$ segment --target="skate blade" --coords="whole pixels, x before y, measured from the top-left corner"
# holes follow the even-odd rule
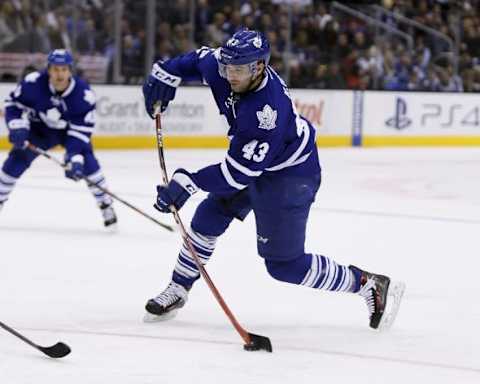
[[[109,233],[117,233],[118,231],[118,224],[116,223],[109,225],[105,227],[106,231]]]
[[[177,316],[178,309],[174,309],[163,315],[157,315],[146,312],[143,319],[143,322],[148,323],[153,323],[167,321],[172,319]]]
[[[380,322],[378,329],[380,331],[384,331],[390,329],[394,322],[397,315],[404,292],[406,288],[405,283],[398,281],[391,281],[388,292],[387,306]]]

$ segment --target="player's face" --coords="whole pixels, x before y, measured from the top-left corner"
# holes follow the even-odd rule
[[[251,88],[252,84],[258,76],[252,73],[251,64],[245,64],[241,65],[226,65],[225,69],[227,80],[230,84],[233,91],[237,93],[240,93],[248,91]],[[257,68],[257,74],[259,71]]]
[[[52,85],[55,89],[55,90],[59,92],[63,92],[68,86],[72,75],[71,71],[70,66],[66,65],[50,65],[48,69],[49,76],[49,80]]]

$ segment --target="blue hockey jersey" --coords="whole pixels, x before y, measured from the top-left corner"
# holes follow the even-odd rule
[[[57,92],[49,83],[47,71],[29,73],[9,96],[5,102],[6,111],[5,116],[8,129],[25,127],[42,136],[57,135],[66,135],[64,142],[67,152],[80,154],[85,146],[90,146],[90,139],[94,130],[95,120],[95,95],[86,82],[73,75],[66,90],[61,93]]]
[[[297,170],[305,174],[305,167],[295,167],[310,160],[307,172],[319,172],[319,167],[315,141],[315,129],[308,121],[297,113],[285,83],[271,67],[266,68],[265,77],[257,89],[240,95],[232,93],[229,82],[219,74],[218,61],[219,50],[203,47],[196,51],[176,57],[160,64],[162,68],[170,73],[188,81],[194,80],[201,81],[210,87],[219,110],[228,122],[230,143],[226,156],[222,163],[205,167],[192,175],[195,183],[203,190],[214,193],[227,194],[244,189],[258,177],[267,172],[279,172],[288,170],[293,176]]]

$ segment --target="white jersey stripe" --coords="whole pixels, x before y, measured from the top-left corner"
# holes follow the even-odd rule
[[[86,126],[78,125],[70,123],[70,128],[76,131],[87,133],[93,133],[95,129],[95,127]]]
[[[297,129],[303,132],[303,138],[302,142],[295,152],[285,161],[272,167],[266,168],[267,171],[275,171],[279,170],[295,165],[294,163],[299,159],[299,157],[304,150],[308,143],[310,135],[310,129],[307,122],[301,118],[297,115],[296,121]],[[304,161],[307,159],[303,160]]]
[[[89,137],[81,133],[75,131],[69,130],[67,133],[67,135],[75,137],[88,144],[90,141]]]
[[[229,170],[225,160],[221,163],[220,167],[222,174],[229,185],[234,188],[240,190],[246,188],[246,185],[241,184],[235,181]]]
[[[226,157],[226,161],[234,168],[240,172],[248,176],[253,177],[259,176],[264,172],[260,171],[253,171],[239,163],[229,155],[227,153]]]

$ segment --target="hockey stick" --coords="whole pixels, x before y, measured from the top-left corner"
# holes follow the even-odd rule
[[[86,176],[81,177],[89,186],[93,186],[97,188],[114,199],[120,202],[153,222],[170,231],[173,232],[174,228],[157,220],[146,213],[140,209],[136,207],[124,200],[105,188],[93,182]],[[67,169],[67,165],[53,156],[48,152],[28,142],[27,148],[36,153],[50,160],[61,166],[62,168]]]
[[[43,347],[33,342],[10,327],[0,321],[0,327],[1,327],[12,334],[31,346],[52,358],[61,358],[69,354],[71,351],[70,347],[63,342],[59,342],[52,346],[48,347]]]
[[[230,321],[245,343],[243,348],[248,351],[265,350],[272,353],[272,346],[269,338],[264,336],[253,334],[246,331],[237,320],[229,308],[204,267],[201,262],[190,240],[183,224],[176,208],[171,204],[170,209],[180,230],[181,235],[191,254],[202,276],[218,302]],[[159,160],[162,173],[162,178],[165,185],[169,184],[164,155],[163,134],[161,127],[161,115],[157,106],[155,113],[156,123],[156,132]]]

